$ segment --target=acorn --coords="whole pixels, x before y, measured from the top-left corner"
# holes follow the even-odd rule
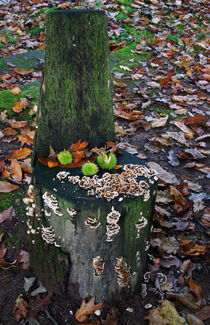
[[[64,165],[66,164],[70,164],[72,161],[72,156],[70,152],[65,150],[61,152],[58,154],[58,159],[60,163]]]
[[[113,169],[115,167],[117,160],[115,154],[112,153],[108,154],[106,152],[102,152],[98,157],[98,165],[99,165],[101,169]]]

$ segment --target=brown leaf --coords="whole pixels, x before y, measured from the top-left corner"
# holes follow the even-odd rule
[[[197,314],[195,314],[198,318],[202,320],[206,320],[210,318],[210,306],[205,306],[199,311],[195,313]]]
[[[12,108],[13,111],[17,113],[21,112],[24,109],[30,106],[30,105],[29,101],[25,98],[21,98],[20,101],[16,102]]]
[[[21,68],[14,68],[14,71],[18,74],[23,75],[21,76],[26,76],[30,75],[33,71],[33,69],[29,70],[25,70]]]
[[[25,144],[29,145],[29,146],[33,144],[34,142],[34,140],[29,136],[25,133],[21,135],[20,135],[18,139],[21,143],[21,147]]]
[[[168,118],[168,114],[167,116],[158,118],[154,118],[151,123],[152,128],[161,127],[166,126]]]
[[[48,305],[51,303],[52,294],[49,294],[43,298],[41,298],[39,294],[38,294],[36,298],[35,304],[36,304],[35,310],[36,308],[36,313],[40,311],[44,311],[45,309],[45,307],[43,306]]]
[[[104,303],[102,302],[96,305],[95,304],[95,297],[92,297],[88,303],[85,303],[85,300],[83,299],[80,307],[76,312],[75,317],[77,321],[82,322],[86,320],[88,315],[92,314],[95,311],[103,308],[104,307]]]
[[[148,164],[150,168],[151,168],[155,169],[158,173],[157,177],[163,182],[169,184],[177,184],[178,182],[177,178],[176,178],[175,174],[173,174],[169,172],[164,169],[158,164],[154,162],[149,162]]]
[[[199,300],[203,299],[203,296],[202,289],[201,285],[198,284],[194,282],[192,278],[190,278],[189,281],[189,290],[194,293]]]
[[[170,87],[169,86],[169,82],[171,81],[171,78],[173,74],[173,70],[169,70],[169,71],[166,77],[164,78],[159,78],[160,83],[161,87],[166,88]]]
[[[0,193],[7,193],[15,190],[19,188],[19,186],[11,184],[11,183],[3,181],[0,181]]]
[[[4,235],[4,233],[1,233],[0,236],[0,244]],[[0,258],[1,258],[1,257],[0,256]]]
[[[178,294],[170,292],[167,292],[166,294],[166,298],[170,299],[174,299],[178,301],[178,302],[186,307],[191,310],[193,310],[195,311],[200,309],[200,307],[196,302],[195,298],[192,295],[188,294],[182,294],[184,293]]]
[[[204,245],[194,244],[194,242],[192,239],[186,238],[185,239],[184,235],[180,235],[179,238],[179,242],[181,247],[180,252],[180,253],[185,255],[188,256],[197,256],[204,255],[206,252],[206,248]]]
[[[160,308],[156,308],[154,309],[153,309],[149,311],[147,316],[144,319],[149,321],[149,325],[164,325],[164,320],[162,315],[160,314],[161,310]]]
[[[9,127],[5,128],[4,129],[4,134],[8,136],[14,135],[18,132],[14,129]]]
[[[174,206],[177,212],[180,213],[184,212],[185,211],[189,208],[189,203],[187,199],[185,199],[181,192],[174,186],[170,185],[170,195],[172,195],[174,196],[175,206]]]
[[[15,180],[20,182],[22,179],[22,170],[21,165],[16,161],[18,160],[13,159],[11,160],[11,164],[10,166],[13,172],[12,177]]]
[[[68,150],[72,152],[81,151],[85,149],[88,145],[88,142],[84,141],[85,142],[81,142],[81,139],[79,140],[74,144],[71,144]]]
[[[207,165],[202,163],[190,162],[192,163],[185,164],[184,167],[187,168],[193,168],[193,167],[201,172],[206,173],[204,174],[208,174],[210,171],[210,166]]]
[[[0,250],[0,262],[2,260],[7,250],[7,247],[6,249],[4,244],[2,244]]]
[[[12,89],[11,92],[13,95],[18,95],[22,92],[21,91],[19,87],[16,87]]]
[[[173,123],[174,124],[185,133],[193,135],[192,136],[193,138],[194,133],[192,129],[191,129],[187,126],[186,126],[184,122],[180,120],[174,120]]]
[[[6,220],[11,220],[14,214],[14,207],[12,206],[2,212],[0,214],[0,223],[1,223]]]
[[[135,116],[131,114],[127,113],[123,110],[114,109],[114,116],[118,117],[128,120],[132,121],[130,120],[137,120],[141,117],[138,116]]]
[[[4,121],[6,121],[8,117],[7,116],[7,110],[5,110],[1,112],[0,117],[1,115],[1,120]]]
[[[13,119],[14,120],[8,120],[9,125],[13,128],[22,128],[28,125],[28,122],[26,121],[17,121]]]
[[[14,317],[15,321],[19,322],[22,317],[25,318],[27,317],[28,313],[28,307],[29,307],[27,302],[22,298],[22,294],[16,299],[16,303],[13,309]]]
[[[73,162],[76,163],[80,162],[84,157],[84,151],[77,151],[73,153],[72,154],[73,158]]]
[[[58,166],[58,162],[52,161],[48,161],[47,164],[49,168],[57,167]]]
[[[8,158],[9,160],[16,159],[23,159],[27,157],[31,154],[32,150],[31,150],[28,148],[24,148],[13,152]]]

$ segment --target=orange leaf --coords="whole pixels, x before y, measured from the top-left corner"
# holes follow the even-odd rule
[[[88,145],[88,142],[84,141],[85,142],[81,142],[81,139],[79,140],[74,144],[71,144],[68,150],[72,152],[73,151],[80,151],[84,150]]]
[[[22,121],[8,120],[9,125],[13,128],[22,128],[28,125],[28,122],[26,121]]]
[[[26,76],[30,75],[33,71],[33,69],[29,70],[30,71],[26,70],[25,70],[21,68],[14,68],[14,71],[18,74],[23,75],[21,76]]]
[[[173,70],[169,70],[169,71],[166,77],[164,78],[159,78],[160,83],[161,87],[166,88],[170,87],[169,86],[169,82],[171,81],[171,78],[173,74]]]
[[[19,188],[19,186],[15,185],[12,184],[8,182],[0,181],[0,193],[7,193],[15,190]]]
[[[123,167],[123,165],[115,165],[114,169],[117,170]]]
[[[26,98],[21,98],[20,101],[16,102],[12,108],[13,111],[17,113],[21,112],[24,109],[30,106],[30,104]]]
[[[25,145],[23,144],[31,145],[35,142],[33,140],[31,137],[24,133],[25,134],[20,135],[18,139],[21,143],[21,146]]]
[[[76,151],[76,152],[72,154],[73,158],[73,162],[76,163],[80,162],[84,157],[84,151]]]
[[[12,159],[11,164],[11,166],[10,166],[13,172],[12,177],[14,180],[21,181],[22,179],[22,170],[21,165],[16,161],[18,160]]]
[[[3,177],[6,178],[10,177],[10,176],[9,172],[8,172],[6,167],[5,167],[2,172]]]
[[[24,148],[13,152],[8,158],[9,160],[14,159],[23,159],[27,157],[31,154],[31,152],[33,151],[28,148]]]
[[[86,304],[84,299],[83,299],[80,307],[77,311],[75,317],[77,321],[82,322],[86,320],[88,315],[92,314],[95,311],[103,308],[104,307],[104,303],[102,302],[96,305],[95,304],[95,297],[92,297],[90,301],[87,303]]]
[[[57,167],[58,166],[58,162],[50,161],[48,161],[47,164],[49,168]]]
[[[8,136],[14,135],[18,132],[17,131],[9,127],[8,127],[4,129],[4,134]]]
[[[13,309],[14,317],[15,321],[18,322],[19,322],[22,317],[25,318],[26,318],[28,314],[28,309],[27,311],[28,307],[29,307],[27,302],[22,298],[22,294],[16,299],[16,303]]]
[[[19,87],[16,87],[12,89],[11,92],[13,95],[18,95],[22,92],[21,91]]]
[[[191,277],[189,280],[189,290],[194,293],[197,297],[197,298],[201,300],[202,298],[203,300],[203,296],[202,289],[201,285],[198,284],[193,281]]]

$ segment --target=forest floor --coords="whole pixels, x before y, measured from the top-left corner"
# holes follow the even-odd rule
[[[210,168],[208,164],[209,149],[208,116],[208,99],[210,72],[208,63],[207,16],[208,1],[187,0],[158,0],[121,0],[73,2],[67,1],[14,0],[0,2],[0,173],[0,325],[25,324],[31,325],[48,324],[92,324],[114,325],[209,324],[210,311],[208,294],[210,290],[208,275],[209,258],[207,254],[210,222],[208,183]],[[143,281],[131,296],[120,295],[111,305],[106,304],[99,316],[91,312],[87,323],[78,323],[75,318],[75,313],[82,301],[75,301],[62,294],[49,293],[41,285],[30,267],[30,263],[26,208],[22,198],[26,197],[31,178],[31,156],[36,123],[36,116],[43,65],[44,29],[46,14],[52,10],[73,8],[104,9],[107,14],[110,54],[113,82],[113,97],[115,125],[119,148],[124,149],[137,156],[150,166],[158,171],[159,185],[146,268]],[[36,279],[27,289],[31,277]]]

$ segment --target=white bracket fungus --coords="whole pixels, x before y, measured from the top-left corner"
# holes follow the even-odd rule
[[[147,219],[142,216],[138,221],[138,222],[139,223],[135,224],[137,231],[137,237],[135,238],[139,239],[140,237],[140,230],[146,226],[148,222]]]
[[[42,197],[44,201],[44,203],[48,208],[52,209],[53,212],[57,215],[62,216],[62,213],[59,211],[58,202],[54,196],[48,192],[45,192],[42,196]]]
[[[48,244],[53,244],[57,247],[59,247],[61,246],[57,244],[55,238],[54,228],[52,226],[48,227],[44,227],[42,224],[42,231],[41,229],[42,235],[42,237],[44,241]]]
[[[113,236],[118,234],[120,230],[120,225],[119,227],[118,222],[120,218],[121,214],[120,212],[115,210],[113,206],[112,207],[111,212],[107,215],[106,236],[107,236],[106,241],[109,242],[113,241]]]
[[[104,270],[104,267],[105,263],[101,257],[100,256],[96,256],[98,257],[93,258],[93,262],[92,263],[94,270],[94,271],[93,275],[96,276],[101,276]]]
[[[67,208],[67,211],[70,217],[74,217],[77,213],[76,210],[75,210],[72,208]]]
[[[117,257],[116,259],[115,270],[116,274],[117,272],[117,280],[120,287],[126,287],[128,285],[131,274],[130,276],[130,266],[128,266],[126,262],[125,262],[123,257]]]
[[[85,220],[85,225],[90,227],[92,229],[97,229],[101,224],[96,218],[92,217],[88,217],[86,221]]]

